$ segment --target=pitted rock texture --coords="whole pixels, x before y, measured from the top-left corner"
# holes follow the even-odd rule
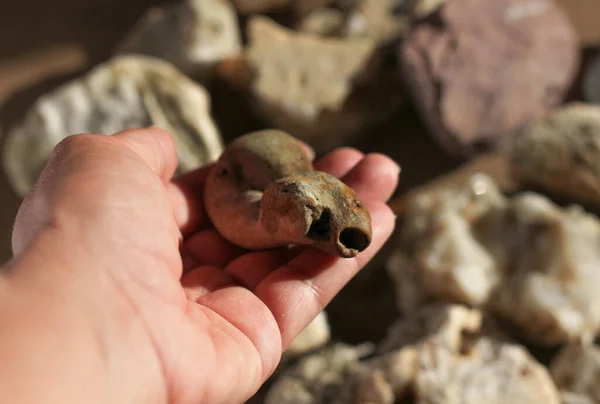
[[[252,250],[261,250],[296,245],[309,245],[331,254],[346,258],[354,257],[366,249],[372,242],[372,231],[370,213],[353,190],[336,177],[324,172],[314,170],[305,150],[298,140],[285,132],[274,130],[262,130],[239,137],[227,146],[207,177],[204,192],[204,206],[213,225],[224,238],[241,247]]]
[[[152,8],[147,12],[117,48],[116,54],[138,54],[160,58],[169,62],[183,72],[204,82],[208,82],[213,74],[215,65],[222,60],[239,55],[242,49],[240,29],[235,11],[228,0],[179,0],[178,2],[159,8]]]
[[[361,130],[385,120],[401,103],[401,87],[399,77],[388,68],[385,53],[377,50],[377,41],[369,38],[344,39],[340,38],[326,38],[311,34],[299,33],[289,30],[262,16],[255,16],[249,22],[249,46],[246,57],[247,68],[253,72],[249,85],[249,90],[254,108],[270,126],[289,132],[307,142],[320,152],[348,143],[357,137]]]
[[[122,56],[96,67],[84,77],[75,80],[38,99],[28,112],[21,123],[10,131],[4,149],[4,168],[13,187],[19,195],[24,196],[32,188],[56,145],[67,136],[79,133],[89,133],[110,135],[123,130],[153,125],[167,130],[173,135],[179,158],[179,172],[184,172],[197,168],[217,159],[223,149],[222,139],[210,114],[210,98],[208,92],[201,86],[189,79],[170,64],[159,59],[137,56]]]
[[[574,80],[580,62],[577,37],[566,16],[551,0],[452,0],[418,23],[401,46],[402,69],[416,104],[432,134],[444,149],[457,156],[466,156],[494,146],[504,134],[542,115],[560,103]]]
[[[442,300],[460,302],[477,307],[484,307],[512,322],[527,338],[542,344],[557,344],[579,336],[596,334],[600,326],[600,296],[596,288],[600,281],[600,221],[575,205],[564,209],[554,204],[547,198],[534,193],[522,193],[510,198],[504,197],[488,176],[475,175],[465,184],[429,191],[414,197],[408,209],[400,232],[398,248],[387,264],[387,269],[396,282],[398,304],[402,312],[410,312],[430,301]]]
[[[538,403],[559,404],[559,396],[547,370],[533,359],[523,348],[487,333],[481,313],[461,306],[433,305],[422,309],[397,322],[389,331],[388,335],[373,357],[367,358],[368,348],[363,346],[353,348],[342,344],[333,345],[307,357],[283,374],[272,387],[267,396],[266,404],[308,403],[321,404],[329,403],[340,404],[394,404],[412,396],[416,404],[472,404],[484,402],[496,404],[523,403]]]
[[[549,194],[562,197],[571,202],[587,203],[596,206],[600,206],[600,106],[589,105],[580,103],[573,103],[550,113],[545,117],[527,125],[512,137],[510,147],[510,158],[512,175],[524,185],[543,190]]]

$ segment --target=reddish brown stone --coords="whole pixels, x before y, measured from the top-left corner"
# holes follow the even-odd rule
[[[577,37],[568,20],[559,8],[548,0],[451,0],[430,16],[417,24],[402,46],[402,66],[414,100],[435,137],[445,149],[453,154],[467,155],[496,143],[500,136],[542,115],[552,107],[560,103],[573,80],[580,62]]]

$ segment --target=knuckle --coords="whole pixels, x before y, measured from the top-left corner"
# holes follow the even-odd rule
[[[59,142],[55,147],[53,151],[53,157],[60,156],[73,153],[78,151],[85,147],[91,143],[96,141],[96,135],[86,134],[74,134],[66,137]]]

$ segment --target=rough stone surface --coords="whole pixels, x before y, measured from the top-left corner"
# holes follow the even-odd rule
[[[368,210],[353,190],[337,178],[327,173],[314,170],[305,150],[297,139],[284,132],[276,130],[263,130],[244,135],[228,145],[206,180],[204,206],[212,223],[222,236],[231,242],[246,249],[257,250],[281,247],[293,244],[300,245],[309,245],[339,257],[352,258],[367,248],[372,240],[371,218]]]
[[[407,26],[407,22],[401,16],[396,15],[395,11],[398,5],[398,0],[362,0],[353,11],[349,13],[345,29],[343,35],[347,37],[365,37],[372,38],[378,41],[383,42],[395,39],[405,33]]]
[[[382,345],[384,352],[392,348],[397,350],[391,352],[413,352],[414,377],[408,387],[418,404],[426,404],[532,403],[560,403],[558,392],[553,383],[548,371],[531,356],[524,348],[489,333],[486,329],[486,324],[480,312],[460,306],[435,305],[424,308],[392,326],[387,339]],[[408,366],[404,365],[400,374],[405,375],[397,380],[406,380]],[[394,386],[396,391],[405,391],[403,384]]]
[[[247,58],[248,67],[254,72],[249,89],[254,107],[270,126],[284,130],[308,142],[319,152],[347,143],[366,127],[382,121],[398,108],[401,100],[401,88],[398,77],[386,66],[384,54],[377,52],[377,41],[367,38],[348,39],[328,38],[291,31],[262,16],[252,17],[249,23],[250,43]]]
[[[600,282],[600,221],[576,206],[562,209],[543,196],[532,193],[522,193],[511,198],[503,196],[488,176],[474,175],[467,183],[427,192],[414,198],[407,210],[399,238],[399,248],[389,260],[387,268],[397,285],[398,305],[403,312],[410,312],[429,301],[443,300],[461,302],[478,307],[486,307],[516,324],[526,337],[543,344],[553,344],[563,342],[578,336],[593,335],[600,328],[600,298],[596,287]]]
[[[579,49],[576,35],[563,13],[550,0],[498,0],[493,2],[474,0],[451,0],[427,18],[419,22],[403,43],[401,51],[402,69],[416,104],[433,135],[444,149],[453,154],[468,155],[494,145],[502,135],[542,115],[562,100],[573,81],[579,65]]]
[[[241,52],[241,36],[236,13],[229,1],[225,0],[179,0],[179,2],[160,8],[153,8],[148,11],[117,48],[117,54],[140,54],[165,59],[183,72],[203,81],[209,80],[215,64],[224,59],[236,56]]]
[[[338,396],[339,392],[347,387],[347,380],[349,375],[355,375],[362,366],[359,360],[373,351],[373,347],[369,345],[354,347],[338,343],[306,357],[276,380],[274,384],[269,391],[265,400],[265,404],[326,404],[343,403]]]
[[[554,111],[544,118],[528,124],[511,139],[510,152],[511,170],[515,178],[524,185],[541,189],[550,194],[565,197],[568,201],[592,204],[600,207],[600,106],[595,106],[577,103]]]
[[[21,123],[10,131],[4,149],[4,167],[11,184],[19,195],[24,196],[33,186],[56,144],[69,135],[80,133],[92,133],[110,135],[122,130],[153,125],[168,130],[173,134],[180,161],[179,172],[185,172],[217,159],[223,149],[220,135],[210,115],[210,99],[206,90],[186,77],[171,65],[157,59],[138,56],[124,56],[112,60],[95,68],[83,78],[75,80],[38,99]]]
[[[551,365],[551,373],[557,386],[561,391],[563,397],[567,397],[568,403],[600,403],[600,347],[588,342],[576,341],[563,348]]]
[[[474,404],[483,402],[496,404],[535,403],[559,404],[559,395],[547,370],[533,359],[525,350],[502,339],[497,339],[486,332],[480,312],[459,306],[436,305],[424,308],[399,321],[392,328],[373,358],[365,358],[366,348],[362,346],[354,348],[339,343],[307,357],[280,377],[272,387],[267,396],[266,404],[308,403],[321,404],[393,404],[412,396],[416,404]]]

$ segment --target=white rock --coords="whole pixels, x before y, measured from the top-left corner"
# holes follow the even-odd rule
[[[239,55],[242,49],[241,34],[235,10],[228,0],[179,0],[179,2],[159,8],[151,8],[142,18],[117,48],[117,54],[138,54],[156,57],[167,60],[183,72],[204,81],[209,80],[216,64],[225,59]]]
[[[265,404],[316,404],[343,403],[338,395],[340,391],[346,388],[348,374],[355,374],[361,366],[359,359],[372,352],[373,347],[369,345],[354,347],[339,343],[323,349],[300,360],[301,361],[278,378],[270,389],[265,399]]]
[[[594,345],[590,342],[584,342],[574,341],[563,348],[553,361],[550,369],[555,382],[568,403],[579,404],[600,402],[600,347]]]
[[[10,182],[19,195],[24,196],[32,188],[55,146],[67,136],[80,133],[89,133],[110,135],[123,130],[153,125],[169,131],[173,134],[180,162],[178,171],[185,172],[217,159],[223,150],[223,144],[217,128],[210,115],[210,99],[206,90],[189,79],[168,63],[152,58],[137,56],[124,56],[112,60],[95,68],[84,77],[77,79],[38,99],[20,124],[9,133],[4,150],[4,167]]]
[[[407,313],[428,301],[447,300],[488,308],[512,321],[531,339],[544,344],[555,344],[580,336],[595,334],[600,327],[600,295],[597,290],[600,280],[600,221],[576,207],[562,209],[540,195],[527,192],[511,198],[503,196],[488,176],[473,176],[467,185],[429,191],[413,199],[407,212],[398,251],[386,266],[397,285],[399,308]]]
[[[346,39],[340,38],[328,38],[289,30],[262,16],[255,16],[249,20],[249,46],[246,56],[247,68],[254,73],[249,88],[254,108],[271,126],[288,132],[308,142],[320,152],[349,142],[363,129],[383,120],[396,110],[401,100],[399,81],[390,80],[391,76],[399,80],[399,74],[386,75],[382,55],[377,52],[377,41],[369,38]]]
[[[535,403],[556,404],[560,403],[559,395],[547,370],[540,364],[522,347],[491,335],[485,328],[480,312],[460,306],[433,305],[422,309],[405,319],[399,321],[391,328],[388,336],[382,345],[383,353],[393,348],[402,352],[408,349],[412,356],[416,352],[413,362],[414,376],[410,388],[418,404],[477,404],[481,403],[494,404]]]
[[[341,344],[326,348],[305,358],[275,381],[267,396],[266,404],[310,403],[315,404],[393,404],[406,398],[411,392],[417,404],[496,404],[531,403],[560,404],[559,394],[547,370],[528,354],[526,350],[501,338],[496,338],[488,330],[480,312],[460,306],[434,305],[422,309],[395,324],[373,358],[364,358],[368,351],[363,347],[354,348]]]

